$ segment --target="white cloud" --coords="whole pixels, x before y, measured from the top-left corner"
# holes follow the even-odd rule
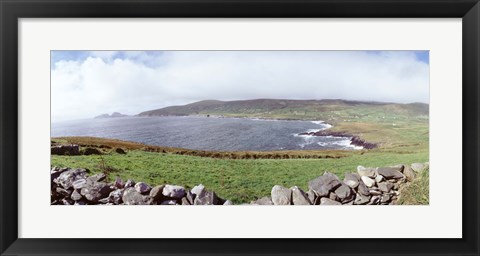
[[[153,55],[142,52],[124,52],[120,58],[117,52],[94,52],[87,59],[56,62],[52,71],[52,121],[86,118],[90,118],[99,114],[117,111],[128,114],[136,114],[140,112],[176,104],[183,104],[206,99],[230,100],[264,98],[301,99],[318,99],[337,98],[355,100],[400,102],[429,102],[429,68],[427,64],[418,60],[413,52],[396,51],[371,53],[356,51],[343,51],[339,52],[325,51],[284,51],[232,51],[228,52],[194,51],[176,51]]]

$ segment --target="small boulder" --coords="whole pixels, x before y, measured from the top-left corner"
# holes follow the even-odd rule
[[[293,205],[310,205],[312,204],[305,192],[298,187],[299,186],[295,186],[289,189],[292,191],[292,201]]]
[[[124,188],[127,188],[134,187],[135,183],[135,181],[129,179],[129,181],[128,179],[124,186]]]
[[[226,200],[223,205],[233,205],[233,202],[229,200]]]
[[[357,169],[357,173],[362,177],[366,176],[371,178],[375,178],[376,174],[375,169],[373,168],[367,168],[362,166],[358,166]]]
[[[203,184],[200,184],[196,186],[191,189],[191,193],[195,195],[201,194],[205,189],[205,188]]]
[[[344,184],[340,185],[335,191],[335,193],[342,202],[351,201],[353,198],[354,194],[352,190],[348,185]]]
[[[425,165],[421,163],[414,163],[411,165],[411,169],[417,173],[419,173],[423,171],[424,169],[425,171]]]
[[[312,204],[315,204],[316,198],[315,192],[313,190],[309,189],[306,193],[308,197],[308,198]]]
[[[291,205],[292,201],[292,191],[289,189],[279,185],[275,185],[272,189],[271,191],[271,195],[272,201],[274,204],[275,205]]]
[[[361,178],[363,182],[367,187],[371,187],[375,185],[375,180],[372,179],[366,176],[362,176]]]
[[[95,182],[100,182],[105,180],[106,179],[106,175],[103,173],[99,173],[88,177],[87,179],[92,181]]]
[[[271,197],[267,197],[269,196],[265,197],[255,200],[257,201],[252,202],[253,204],[260,205],[274,205],[272,201]]]
[[[107,201],[110,203],[114,203],[112,204],[118,205],[122,203],[123,189],[118,189],[111,192],[110,193],[108,197],[109,200]]]
[[[377,175],[375,178],[375,182],[378,183],[384,180],[384,177],[381,175]]]
[[[142,194],[146,194],[146,193],[150,192],[151,189],[152,188],[145,183],[143,182],[139,182],[137,183],[136,183],[134,187],[136,191]]]
[[[97,202],[101,199],[107,197],[111,191],[110,187],[108,184],[101,182],[93,182],[87,181],[87,182],[80,191],[80,194],[86,199],[91,202]]]
[[[151,199],[155,202],[160,202],[164,200],[165,198],[163,194],[163,190],[165,186],[166,185],[158,185],[151,189],[149,195]]]
[[[382,182],[378,184],[378,189],[383,192],[388,193],[392,190],[394,185],[392,183],[388,182]]]
[[[123,181],[120,177],[116,177],[114,182],[114,186],[120,189],[124,188],[125,184]]]
[[[123,201],[125,205],[144,205],[148,204],[148,197],[146,196],[144,196],[136,191],[135,188],[131,187],[127,187],[123,193],[122,197],[122,201]]]
[[[326,196],[328,195],[330,191],[332,191],[341,185],[341,183],[337,176],[331,173],[326,172],[324,175],[320,176],[313,180],[309,181],[308,186],[309,184],[309,189],[311,189],[315,192],[317,196],[322,197]]]
[[[381,196],[377,195],[371,197],[369,202],[368,205],[376,205],[380,203],[380,200]]]
[[[194,202],[194,205],[217,205],[218,203],[218,199],[217,195],[213,192],[203,190],[200,194],[196,195]]]
[[[365,185],[363,181],[359,183],[358,190],[357,189],[358,193],[359,193],[365,196],[370,196],[369,190],[366,185]]]
[[[330,198],[323,197],[322,199],[321,197],[320,204],[321,205],[341,205],[341,203],[334,200],[328,199]]]
[[[180,186],[174,185],[165,185],[162,192],[163,195],[170,198],[180,199],[185,196],[185,188]]]
[[[404,176],[401,172],[401,168],[389,167],[382,167],[384,168],[379,168],[377,169],[377,173],[381,175],[387,179],[399,179],[404,178]]]
[[[355,198],[354,203],[356,205],[363,205],[369,203],[370,201],[371,196],[365,196],[361,194],[357,193]]]
[[[70,198],[75,201],[78,201],[82,199],[82,195],[76,190],[74,190],[71,195]]]
[[[54,180],[55,183],[61,186],[66,189],[68,189],[72,188],[72,184],[76,181],[80,179],[86,179],[87,175],[87,171],[84,169],[76,168],[78,169],[70,169],[63,172]]]
[[[405,176],[407,181],[411,182],[412,181],[415,179],[415,173],[411,167],[409,166],[405,166],[403,172],[403,173]]]

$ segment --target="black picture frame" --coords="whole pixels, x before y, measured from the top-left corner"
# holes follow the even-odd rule
[[[479,77],[480,65],[479,38],[480,6],[477,0],[271,0],[121,0],[117,1],[97,0],[0,0],[1,25],[0,30],[1,55],[0,118],[0,255],[215,255],[304,255],[418,255],[479,255],[479,154]],[[151,17],[188,17],[263,18],[284,17],[411,18],[462,18],[463,62],[462,84],[463,152],[462,222],[463,238],[459,239],[24,239],[18,238],[18,122],[18,18],[53,18],[57,17],[106,17],[110,18]],[[437,226],[442,229],[442,222]]]

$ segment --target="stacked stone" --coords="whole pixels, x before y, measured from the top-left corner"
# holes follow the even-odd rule
[[[80,169],[61,168],[53,167],[51,170],[51,205],[96,205],[100,204],[105,205],[232,205],[231,201],[223,199],[217,196],[215,192],[206,190],[204,186],[200,184],[191,190],[186,189],[182,186],[170,185],[169,184],[152,187],[143,182],[136,182],[132,180],[124,181],[117,177],[114,182],[109,183],[105,182],[106,178],[105,174],[99,174],[88,176],[88,171],[84,169]]]
[[[415,177],[415,172],[421,172],[426,168],[426,164],[421,164],[415,163],[410,166],[406,165],[400,165],[391,167],[369,168],[358,166],[356,173],[347,173],[343,181],[338,178],[334,173],[327,172],[308,183],[309,190],[305,192],[300,188],[296,186],[288,188],[279,185],[275,185],[271,191],[271,196],[261,198],[250,203],[256,205],[383,205],[396,204],[399,195],[399,191],[401,184],[412,181]]]
[[[109,205],[232,205],[231,200],[225,200],[217,196],[215,192],[206,190],[202,184],[196,186],[189,190],[181,186],[165,184],[152,187],[145,183],[131,180],[124,181],[117,177],[114,182],[109,183],[105,182],[106,176],[102,174],[88,175],[88,171],[84,169],[61,168],[53,167],[51,171],[51,205],[94,205],[98,204]],[[415,163],[411,165],[401,165],[390,167],[371,168],[358,166],[356,173],[347,173],[342,181],[335,174],[327,172],[308,183],[309,190],[305,192],[298,186],[287,188],[276,184],[272,189],[271,195],[251,202],[250,205],[383,205],[396,204],[402,184],[413,181],[416,174],[425,170],[429,164]]]

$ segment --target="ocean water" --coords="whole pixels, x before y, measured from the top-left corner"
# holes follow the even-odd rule
[[[175,147],[202,150],[227,151],[249,151],[291,150],[338,149],[351,150],[360,148],[350,145],[350,138],[345,138],[329,136],[318,136],[298,135],[303,132],[316,131],[330,128],[331,126],[320,121],[302,121],[268,120],[241,118],[222,118],[186,116],[182,117],[172,116],[164,117],[131,117],[96,119],[89,119],[52,123],[51,130],[51,137],[70,136],[89,136],[118,139],[143,143],[151,145]]]

